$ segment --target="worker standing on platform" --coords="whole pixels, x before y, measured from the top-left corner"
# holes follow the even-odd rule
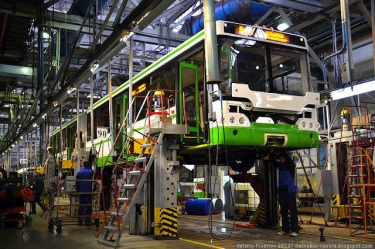
[[[80,193],[79,196],[79,204],[83,204],[78,207],[78,216],[89,216],[91,215],[92,193],[93,191],[92,186],[92,182],[94,174],[94,171],[89,167],[91,166],[88,162],[84,162],[84,168],[79,171],[78,172],[76,176],[76,190]],[[85,218],[85,224],[89,226],[91,218],[87,218],[86,220]],[[78,225],[82,225],[82,218],[78,218]],[[88,192],[87,193],[89,194],[82,194],[84,193]]]
[[[32,187],[34,199],[31,203],[31,214],[36,214],[36,203],[42,208],[43,212],[43,213],[48,210],[47,209],[46,206],[42,203],[41,198],[41,196],[44,191],[44,181],[42,177],[36,172],[34,172],[33,175],[34,176],[31,188]]]
[[[297,188],[295,182],[295,172],[296,166],[293,160],[289,157],[285,151],[281,151],[276,153],[271,149],[269,158],[272,165],[278,168],[279,172],[279,183],[278,192],[279,198],[280,212],[282,220],[282,231],[278,232],[279,235],[285,235],[290,233],[290,235],[295,237],[298,236],[298,216],[297,211],[296,198]]]

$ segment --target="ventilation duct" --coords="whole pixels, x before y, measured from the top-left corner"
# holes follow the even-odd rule
[[[236,22],[250,24],[255,24],[270,8],[269,6],[262,4],[251,2],[246,1],[230,0],[224,0],[216,4],[215,8],[215,12],[216,20],[223,20]],[[194,16],[186,20],[182,29],[180,33],[188,35],[193,35],[197,33],[203,29],[204,25],[204,17],[202,12],[200,15]]]

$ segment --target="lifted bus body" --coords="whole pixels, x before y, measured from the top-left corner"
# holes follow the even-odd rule
[[[207,162],[207,153],[210,147],[220,151],[218,164],[231,165],[241,157],[246,161],[255,159],[256,151],[261,148],[276,147],[289,150],[318,147],[318,127],[316,109],[320,104],[320,95],[311,91],[307,40],[302,36],[280,32],[270,29],[224,21],[217,21],[218,61],[221,82],[213,86],[215,90],[211,92],[207,91],[205,82],[204,29],[144,69],[133,77],[133,92],[128,93],[129,80],[112,91],[113,118],[109,118],[109,95],[105,96],[94,103],[93,108],[87,110],[86,135],[83,133],[81,147],[88,152],[95,145],[98,166],[111,165],[118,153],[125,144],[124,140],[113,145],[109,136],[116,136],[129,108],[128,103],[129,93],[135,98],[133,106],[134,128],[141,130],[152,119],[155,124],[163,118],[158,111],[149,112],[145,109],[136,120],[135,116],[144,102],[144,98],[136,98],[148,94],[153,95],[162,92],[162,105],[156,108],[158,97],[150,99],[151,108],[168,109],[168,122],[175,124],[182,124],[186,122],[189,126],[189,134],[178,136],[180,147],[178,154],[184,163],[199,163]],[[60,134],[70,135],[70,138],[63,138],[66,147],[77,146],[72,136],[77,116],[61,127],[70,130],[60,133],[59,128],[52,133],[54,144],[59,147]],[[208,120],[207,96],[212,95],[213,119]],[[94,138],[90,138],[90,115],[94,115]],[[136,137],[131,147],[135,156],[137,151],[136,140],[143,137]],[[183,105],[187,113],[183,113]],[[113,152],[109,149],[115,146]],[[113,131],[108,130],[113,126]],[[113,125],[109,124],[112,119]]]

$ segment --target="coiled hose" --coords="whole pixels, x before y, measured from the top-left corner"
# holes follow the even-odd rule
[[[24,187],[21,191],[21,193],[22,197],[25,202],[32,201],[34,200],[33,194],[32,190],[28,187]]]

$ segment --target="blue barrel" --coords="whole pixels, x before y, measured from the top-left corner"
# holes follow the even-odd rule
[[[213,212],[213,208],[211,200],[207,198],[199,198],[197,199],[189,199],[186,201],[185,208],[186,212],[191,215],[207,215]],[[210,209],[211,207],[211,211]]]
[[[213,213],[216,214],[220,214],[223,210],[223,203],[221,199],[219,198],[214,198],[213,197],[212,202],[214,208]]]
[[[213,213],[216,214],[220,214],[222,212],[223,208],[223,203],[221,199],[219,198],[200,198],[203,199],[208,199],[212,201],[212,207],[210,208],[213,208]]]

